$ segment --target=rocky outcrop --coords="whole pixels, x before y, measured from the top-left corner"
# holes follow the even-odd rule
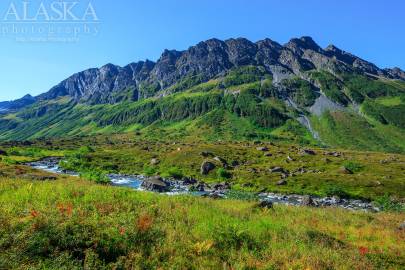
[[[157,192],[165,192],[169,191],[170,187],[170,185],[166,182],[162,178],[158,176],[154,176],[146,179],[143,181],[142,186],[144,188],[147,190]]]
[[[217,166],[213,163],[209,161],[204,161],[201,166],[200,171],[202,175],[206,175],[210,173],[210,171],[214,170],[216,167]]]

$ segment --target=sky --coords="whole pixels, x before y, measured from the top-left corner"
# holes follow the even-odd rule
[[[332,44],[372,62],[381,67],[392,67],[397,66],[405,70],[405,1],[401,0],[249,0],[119,0],[112,1],[100,0],[31,0],[26,7],[25,18],[23,0],[1,0],[0,5],[0,101],[17,99],[28,93],[35,95],[48,91],[51,87],[73,74],[86,69],[112,63],[123,66],[131,62],[148,59],[156,61],[165,48],[183,50],[201,41],[213,38],[224,39],[242,37],[255,41],[266,38],[270,38],[283,44],[294,37],[311,36],[323,47]],[[81,31],[76,36],[71,31]],[[72,7],[74,1],[80,2]],[[14,2],[14,10],[10,7]]]

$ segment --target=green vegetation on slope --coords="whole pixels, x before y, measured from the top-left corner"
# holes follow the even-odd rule
[[[358,114],[340,111],[334,112],[326,112],[320,118],[312,117],[312,122],[314,127],[319,133],[322,139],[326,144],[348,149],[395,152],[405,152],[404,130],[390,125],[385,125],[375,121],[372,123],[368,122],[367,119],[362,117]]]
[[[293,78],[295,79],[283,80],[283,84],[288,90],[290,95],[295,103],[299,106],[304,107],[308,107],[313,105],[314,104],[316,99],[319,95],[316,91],[315,87],[313,85],[306,81],[298,78]]]
[[[348,105],[350,101],[350,100],[346,95],[344,91],[344,85],[342,81],[341,81],[336,77],[330,73],[325,71],[318,71],[314,72],[310,72],[310,75],[312,79],[313,79],[320,85],[321,89],[325,95],[333,101],[340,104],[344,105]]]
[[[76,103],[66,97],[48,101],[41,101],[19,112],[0,118],[0,140],[24,140],[28,139],[136,132],[142,132],[151,139],[163,136],[170,139],[197,138],[208,140],[269,140],[303,144],[319,144],[305,127],[299,125],[295,120],[299,115],[298,109],[306,112],[305,108],[311,106],[319,95],[316,84],[328,98],[347,107],[347,112],[356,111],[359,107],[362,114],[344,113],[351,116],[340,117],[342,113],[330,113],[339,117],[329,117],[327,113],[319,119],[312,117],[314,130],[320,134],[322,143],[328,146],[343,148],[395,152],[404,152],[403,138],[405,122],[402,116],[405,112],[405,82],[377,79],[355,74],[332,74],[326,71],[311,71],[307,73],[309,79],[294,78],[283,81],[281,89],[273,83],[271,75],[267,74],[263,67],[243,66],[231,70],[223,77],[206,82],[198,75],[186,78],[169,88],[158,93],[158,97],[146,98],[148,94],[140,101],[132,102],[133,89],[122,92],[122,96],[113,97],[123,102],[114,105],[108,104],[96,105]],[[290,97],[298,106],[297,110],[285,104],[285,95]],[[156,93],[158,86],[148,85],[139,86],[149,88],[151,95]],[[353,125],[347,120],[353,119]],[[342,119],[343,123],[336,123]]]
[[[392,125],[401,128],[405,129],[405,103],[402,103],[399,97],[393,98],[381,98],[375,101],[370,99],[364,101],[361,108],[363,113],[364,113],[368,116],[373,118],[379,122],[385,125]]]
[[[346,85],[349,95],[356,103],[360,104],[367,98],[375,99],[375,98],[387,96],[397,96],[405,93],[405,85],[402,83],[398,83],[382,80],[375,79],[371,79],[365,76],[353,74],[344,74],[343,76],[345,85]]]

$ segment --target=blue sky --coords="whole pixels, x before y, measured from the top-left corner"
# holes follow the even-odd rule
[[[200,41],[214,37],[224,39],[235,37],[245,37],[253,41],[268,37],[281,43],[285,43],[291,38],[306,35],[312,36],[322,47],[332,43],[382,67],[398,66],[405,70],[405,0],[305,0],[215,0],[118,0],[114,1],[96,0],[75,0],[80,2],[72,12],[80,16],[90,1],[100,22],[89,26],[97,28],[98,34],[80,34],[78,42],[58,42],[52,41],[40,42],[16,40],[17,35],[9,32],[4,35],[4,18],[10,7],[10,3],[14,2],[18,13],[22,12],[21,0],[2,0],[0,4],[0,57],[1,61],[0,100],[8,100],[18,98],[28,93],[35,95],[45,92],[62,80],[74,73],[92,67],[98,67],[108,63],[125,65],[131,62],[146,59],[157,60],[165,48],[183,50]],[[28,9],[28,16],[33,18],[41,2],[49,13],[52,0],[31,0]],[[36,34],[22,34],[27,39]],[[42,21],[46,18],[41,15],[36,19]],[[13,14],[8,20],[15,19]],[[73,0],[62,0],[69,3]],[[90,16],[88,20],[95,19]]]

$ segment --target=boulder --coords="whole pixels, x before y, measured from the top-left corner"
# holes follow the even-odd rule
[[[273,209],[273,202],[264,200],[264,201],[259,202],[257,206],[260,208],[271,209]]]
[[[264,156],[267,157],[271,157],[274,155],[272,153],[268,152],[269,153],[265,153]]]
[[[187,177],[183,178],[183,184],[186,185],[193,185],[197,183],[197,180],[193,178],[192,178]]]
[[[338,152],[326,152],[325,155],[327,155],[335,157],[340,157],[342,154]]]
[[[344,166],[340,168],[339,172],[343,174],[353,174],[353,172],[349,169],[346,167]]]
[[[266,152],[270,150],[266,147],[257,147],[256,149],[259,151]]]
[[[405,231],[405,220],[401,225],[400,223],[399,230]]]
[[[205,188],[206,186],[204,182],[199,182],[199,183],[191,187],[190,190],[191,191],[205,192]]]
[[[210,173],[210,171],[214,170],[216,168],[215,164],[209,161],[204,161],[201,166],[201,167],[200,171],[202,175],[206,175]]]
[[[281,167],[274,167],[270,169],[270,172],[273,173],[282,173],[286,171]]]
[[[170,185],[164,181],[161,177],[157,176],[153,176],[155,177],[151,177],[144,180],[141,186],[147,190],[157,192],[165,192],[169,191]]]
[[[214,190],[219,190],[221,191],[225,190],[229,190],[231,187],[229,183],[225,182],[217,184],[216,184],[213,186]]]
[[[236,167],[240,165],[240,162],[235,160],[231,162],[231,165],[234,167]]]
[[[287,181],[284,179],[277,182],[278,187],[279,186],[287,185]]]
[[[202,151],[200,154],[201,156],[206,157],[211,157],[215,155],[211,152],[207,151]]]
[[[160,162],[158,159],[154,158],[152,160],[151,158],[150,164],[154,166],[159,164]]]
[[[314,150],[308,149],[303,149],[301,152],[302,155],[316,155],[316,152]]]
[[[223,165],[225,165],[223,166],[227,165],[227,161],[224,159],[218,156],[214,157],[214,161],[215,160],[219,162]]]
[[[305,195],[302,199],[302,203],[300,203],[304,206],[307,206],[312,207],[316,206],[316,204],[311,196],[307,195],[306,197]]]
[[[4,150],[0,149],[0,156],[6,156],[9,154]]]
[[[288,154],[287,159],[288,162],[292,162],[295,160],[290,156]]]

